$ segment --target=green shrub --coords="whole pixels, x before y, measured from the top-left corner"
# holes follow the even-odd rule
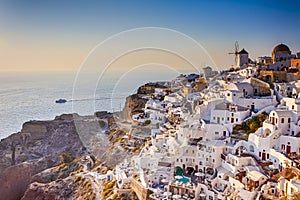
[[[268,114],[267,113],[264,113],[260,114],[258,116],[254,116],[254,117],[248,120],[243,122],[241,125],[241,127],[240,126],[236,126],[236,128],[242,128],[247,134],[249,134],[255,132],[258,128],[262,127],[264,121],[268,118]]]

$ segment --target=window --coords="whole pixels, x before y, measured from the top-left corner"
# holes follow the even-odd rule
[[[281,118],[281,123],[284,123],[284,118]]]
[[[231,120],[229,119],[231,118],[227,117],[227,121]]]
[[[231,116],[232,116],[233,118],[234,114],[233,112]]]
[[[213,164],[215,161],[215,159],[213,159]]]
[[[215,135],[219,135],[219,132],[215,132]]]
[[[238,118],[236,118],[236,122],[238,122]]]
[[[292,111],[294,109],[294,105],[292,105]]]
[[[291,188],[291,194],[295,193],[294,192],[294,188]]]
[[[227,93],[227,96],[230,96],[230,93]]]
[[[259,152],[259,157],[261,157],[261,152]]]
[[[291,118],[288,118],[288,123],[292,122],[291,121]]]
[[[217,119],[215,118],[217,117],[213,117],[213,120]]]
[[[281,149],[284,150],[285,150],[285,146],[286,145],[282,144]]]
[[[200,160],[199,165],[202,165],[202,161],[201,162]]]

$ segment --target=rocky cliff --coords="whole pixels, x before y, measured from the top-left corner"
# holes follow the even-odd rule
[[[85,149],[77,133],[75,125],[71,115],[69,115],[69,119],[63,119],[68,116],[64,115],[54,120],[48,121],[32,121],[24,123],[23,127],[21,131],[1,140],[0,145],[0,174],[1,188],[0,186],[1,199],[20,199],[31,181],[31,177],[45,169],[60,164],[60,155],[65,152],[75,158],[86,154]]]
[[[98,112],[93,116],[80,116],[76,114],[65,114],[57,117],[53,120],[45,121],[31,121],[24,123],[21,131],[13,134],[6,138],[0,141],[0,180],[1,184],[0,191],[0,199],[10,200],[45,199],[95,199],[101,199],[101,183],[91,173],[93,167],[99,171],[106,167],[113,167],[125,158],[137,154],[144,144],[145,140],[137,141],[139,145],[136,147],[128,148],[131,144],[129,140],[124,137],[128,132],[132,132],[132,115],[138,113],[142,112],[147,101],[146,96],[154,92],[155,87],[163,87],[162,85],[151,84],[139,89],[138,93],[127,97],[125,105],[122,111],[118,113]],[[94,158],[86,159],[85,156],[92,154]],[[101,162],[104,165],[99,167],[97,162]]]
[[[25,199],[66,199],[76,197],[80,198],[86,195],[81,192],[89,182],[96,178],[85,178],[85,182],[80,187],[72,181],[76,174],[84,173],[79,176],[85,177],[90,171],[91,166],[94,166],[97,159],[112,166],[119,162],[112,158],[118,155],[119,149],[111,144],[107,138],[108,134],[112,132],[112,130],[117,131],[120,127],[116,125],[115,118],[111,113],[105,112],[98,112],[93,116],[79,116],[76,114],[65,114],[58,116],[53,120],[45,121],[31,121],[24,123],[21,131],[1,140],[0,145],[0,178],[1,184],[0,191],[1,195],[0,199],[10,200]],[[94,155],[88,159],[84,157],[91,153]]]
[[[134,114],[143,112],[143,110],[147,101],[144,97],[143,95],[139,94],[134,94],[127,97],[126,100],[124,107],[121,113],[120,112],[120,116],[123,121],[127,121],[131,122],[132,118],[133,113]]]

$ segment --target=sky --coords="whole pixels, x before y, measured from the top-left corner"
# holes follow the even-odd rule
[[[197,41],[209,54],[218,67],[224,68],[234,64],[234,57],[227,54],[234,49],[235,40],[239,42],[240,48],[244,48],[250,53],[250,58],[254,59],[260,56],[270,56],[272,49],[278,44],[282,43],[287,44],[294,53],[300,51],[300,28],[299,24],[300,2],[288,0],[250,0],[240,1],[236,0],[218,1],[203,1],[145,0],[141,1],[133,0],[124,0],[120,1],[112,0],[107,1],[99,0],[1,0],[0,5],[0,71],[76,71],[92,49],[98,44],[113,35],[126,30],[143,27],[159,27],[172,29],[185,34]],[[117,48],[119,44],[115,44],[105,52],[109,54]]]

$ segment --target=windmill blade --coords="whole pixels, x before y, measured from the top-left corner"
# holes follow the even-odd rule
[[[235,58],[235,65],[237,65],[237,63],[239,52],[239,46],[238,41],[235,41],[234,52],[230,52],[227,54],[234,54]]]
[[[235,54],[237,55],[239,51],[239,45],[237,40],[235,43]]]

